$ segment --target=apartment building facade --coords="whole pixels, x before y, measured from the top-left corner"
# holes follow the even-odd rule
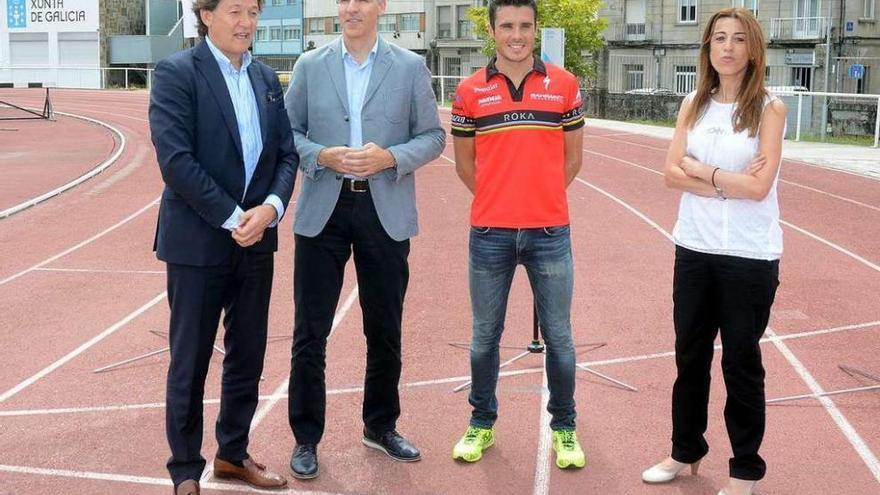
[[[612,93],[620,93],[633,90],[662,88],[678,94],[686,94],[694,88],[697,74],[697,60],[700,36],[711,15],[720,9],[734,5],[753,10],[764,31],[768,52],[765,80],[769,86],[796,86],[818,91],[880,94],[880,24],[876,5],[879,0],[607,0],[599,14],[610,21],[605,34],[607,45],[601,58],[598,87]],[[827,89],[825,85],[827,36],[830,27],[831,49]]]
[[[296,59],[302,52],[304,47],[303,38],[303,0],[266,0],[259,19],[252,50],[253,54],[277,70],[286,71],[291,70]]]
[[[428,18],[432,11],[434,0],[389,0],[384,14],[379,18],[379,34],[385,39],[399,46],[423,55],[427,54],[430,48],[430,42],[433,38],[433,25]],[[319,0],[305,0],[303,11],[303,50],[308,51],[325,45],[338,37],[342,33],[338,17],[338,6],[335,1]]]
[[[432,42],[434,59],[431,63],[435,75],[454,77],[467,76],[488,63],[488,58],[481,52],[484,42],[476,37],[474,27],[467,14],[468,10],[473,7],[482,7],[487,5],[488,0],[435,0],[434,13],[433,17],[436,21],[435,31],[435,37]]]

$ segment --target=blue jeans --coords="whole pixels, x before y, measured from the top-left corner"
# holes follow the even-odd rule
[[[575,356],[571,332],[570,314],[573,286],[573,268],[569,225],[530,229],[517,229],[486,227],[472,227],[470,234],[469,261],[469,279],[473,318],[473,331],[471,347],[471,363],[472,385],[469,401],[473,409],[470,425],[490,429],[497,418],[498,405],[495,391],[499,373],[499,345],[504,327],[508,296],[516,267],[519,263],[525,267],[533,293],[546,350],[546,369],[550,395],[547,411],[552,415],[551,429],[575,429]]]

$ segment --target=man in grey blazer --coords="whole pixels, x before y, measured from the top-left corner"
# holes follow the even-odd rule
[[[378,36],[378,19],[386,9],[386,0],[339,0],[338,7],[342,36],[325,47],[304,54],[296,64],[285,99],[304,178],[295,211],[294,305],[295,317],[289,395],[289,420],[297,443],[289,465],[294,476],[304,480],[318,475],[317,447],[324,430],[326,399],[325,376],[326,344],[340,295],[346,263],[353,251],[367,346],[367,363],[363,406],[364,444],[403,462],[420,460],[420,451],[395,430],[400,411],[398,385],[401,369],[401,319],[408,278],[409,238],[418,233],[413,171],[438,157],[445,147],[445,132],[441,127],[428,69],[420,56],[389,43]]]

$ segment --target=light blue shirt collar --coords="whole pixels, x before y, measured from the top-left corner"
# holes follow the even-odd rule
[[[348,50],[343,39],[339,39],[342,46],[342,52],[343,62],[345,62],[347,57],[353,64],[358,65],[354,58]],[[374,44],[367,59],[364,63],[370,62],[375,59],[378,51],[379,39],[379,35],[377,34],[376,42]]]
[[[237,74],[243,71],[246,71],[252,61],[252,54],[246,50],[242,56],[241,69],[237,71],[227,56],[211,41],[210,36],[206,36],[205,41],[220,67],[223,72],[231,74]]]

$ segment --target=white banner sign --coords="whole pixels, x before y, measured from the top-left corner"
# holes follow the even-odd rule
[[[193,11],[193,0],[181,0],[182,6],[182,11],[184,38],[198,38],[198,22],[195,14]]]
[[[10,32],[94,32],[99,30],[99,0],[6,0],[7,6],[7,26]]]
[[[541,39],[541,57],[542,61],[549,62],[560,67],[564,67],[565,57],[564,49],[565,45],[565,30],[561,28],[542,28]]]

